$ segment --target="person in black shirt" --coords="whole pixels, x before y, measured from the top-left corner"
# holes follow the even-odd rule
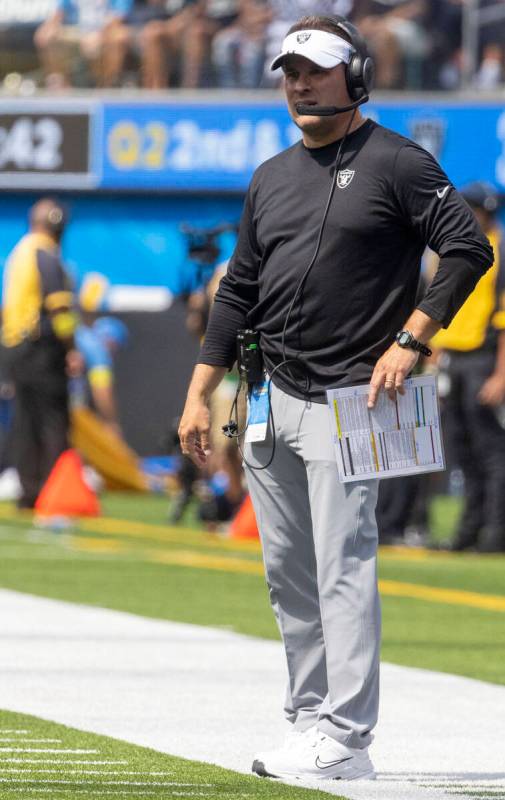
[[[376,575],[377,528],[375,518],[377,480],[339,483],[325,394],[327,388],[370,383],[369,406],[373,408],[382,390],[393,399],[417,361],[420,347],[442,326],[446,326],[492,262],[492,251],[469,209],[433,158],[416,144],[362,116],[356,105],[367,100],[372,76],[366,46],[356,29],[342,18],[310,16],[292,26],[271,69],[283,66],[288,112],[302,132],[302,140],[260,166],[253,177],[245,202],[237,246],[218,290],[179,429],[183,451],[204,464],[209,450],[209,396],[234,362],[236,331],[248,327],[259,331],[266,372],[272,376],[270,428],[266,440],[245,445],[245,471],[261,534],[269,593],[286,651],[289,679],[284,713],[293,725],[283,747],[256,756],[252,769],[259,774],[286,778],[335,779],[374,778],[374,769],[368,753],[378,709],[380,614]],[[415,304],[422,252],[427,244],[441,256],[438,270],[420,305]],[[409,347],[400,347],[395,337],[402,328],[409,331]],[[332,111],[346,110],[321,117],[324,106]]]
[[[40,198],[30,210],[30,230],[18,243],[9,257],[4,276],[1,340],[5,365],[15,390],[15,405],[13,435],[13,458],[19,474],[22,491],[18,506],[25,509],[33,508],[41,490],[59,456],[69,447],[68,376],[76,377],[82,370],[82,359],[75,346],[74,335],[77,320],[73,308],[73,294],[71,282],[61,261],[60,244],[66,224],[65,208],[51,198]]]

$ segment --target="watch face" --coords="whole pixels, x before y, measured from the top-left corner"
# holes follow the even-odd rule
[[[399,345],[404,347],[408,345],[411,339],[411,337],[409,333],[405,331],[398,333],[398,337],[397,340]]]

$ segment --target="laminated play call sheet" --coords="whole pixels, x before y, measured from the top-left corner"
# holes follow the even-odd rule
[[[435,376],[427,375],[406,379],[405,384],[405,395],[397,393],[394,402],[383,390],[379,394],[375,408],[367,409],[369,386],[363,385],[327,391],[335,448],[340,480],[346,482],[374,478],[385,478],[443,470],[445,466],[441,438],[440,418]]]

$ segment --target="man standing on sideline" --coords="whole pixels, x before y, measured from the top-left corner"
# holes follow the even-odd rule
[[[64,209],[54,200],[45,197],[35,204],[30,211],[30,232],[22,238],[9,257],[4,277],[2,342],[5,348],[5,357],[15,390],[15,408],[13,437],[14,463],[18,470],[22,489],[19,507],[32,508],[42,487],[59,455],[69,446],[67,437],[69,422],[67,387],[67,373],[75,374],[82,369],[82,359],[74,347],[75,316],[72,310],[73,294],[60,258],[60,242],[66,222]]]
[[[259,774],[285,778],[330,779],[374,778],[374,768],[367,752],[378,713],[380,617],[376,572],[377,528],[374,515],[378,481],[339,483],[325,394],[328,388],[370,382],[369,406],[373,407],[382,388],[393,399],[434,333],[450,320],[492,262],[492,251],[469,209],[433,158],[416,144],[362,116],[356,106],[368,99],[374,69],[358,30],[341,18],[308,16],[292,26],[271,69],[283,66],[288,110],[303,140],[258,167],[247,194],[236,250],[217,293],[201,354],[193,375],[180,428],[183,450],[204,463],[209,448],[209,397],[235,359],[236,330],[248,327],[259,332],[266,373],[272,375],[270,431],[266,440],[245,446],[247,479],[259,525],[270,597],[285,647],[289,675],[285,712],[293,727],[283,747],[256,755],[252,769]],[[422,302],[415,308],[421,256],[427,243],[441,256],[440,267]]]
[[[448,328],[437,333],[429,345],[439,351],[438,361],[449,383],[443,406],[443,421],[444,437],[450,462],[462,469],[464,476],[464,507],[450,550],[461,551],[476,548],[483,552],[505,552],[505,430],[500,415],[505,405],[505,244],[503,232],[497,222],[498,198],[494,187],[482,181],[476,181],[464,187],[460,192],[472,209],[492,245],[495,259],[493,265],[464,304]]]

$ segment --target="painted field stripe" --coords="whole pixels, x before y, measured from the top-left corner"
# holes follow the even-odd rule
[[[382,579],[379,583],[379,589],[383,595],[420,599],[432,602],[483,609],[495,612],[505,612],[505,596],[491,595],[463,590],[442,588]],[[153,550],[144,552],[143,557],[152,562],[184,567],[258,575],[263,576],[264,572],[263,563],[236,557],[227,557],[211,554],[206,554],[190,550],[168,550],[164,551]],[[81,539],[76,536],[73,545],[79,549]],[[86,548],[92,547],[92,540],[86,543]]]
[[[505,612],[505,596],[489,595],[461,590],[440,588],[419,584],[407,583],[381,579],[379,583],[379,589],[383,595],[392,596],[400,596],[447,604],[459,605],[501,612]],[[241,559],[221,558],[217,556],[201,554],[190,551],[168,551],[161,553],[152,552],[152,558],[159,562],[199,568],[243,572],[251,574],[264,575],[263,565],[258,562],[252,562]]]
[[[258,540],[236,540],[190,529],[105,517],[94,519],[84,519],[79,522],[79,529],[94,533],[140,539],[145,538],[168,543],[200,546],[217,550],[229,550],[241,552],[261,553],[261,546]],[[382,558],[390,558],[412,560],[431,559],[455,559],[454,553],[423,548],[416,548],[398,545],[379,548]],[[16,522],[23,518],[30,522],[30,515],[25,512],[17,512],[10,508],[3,508],[0,504],[0,518]],[[457,559],[475,559],[475,553],[458,553]],[[479,558],[504,558],[499,554],[479,554]]]
[[[66,539],[71,545],[72,549],[78,549],[86,552],[88,551],[96,553],[111,554],[119,554],[132,552],[132,546],[127,543],[108,538],[86,537],[69,534]]]
[[[62,743],[62,739],[40,738],[41,739],[35,738],[13,737],[4,737],[0,736],[0,745],[7,742],[37,743]]]
[[[232,540],[221,540],[214,536],[187,531],[181,533],[179,529],[143,523],[107,518],[94,520],[84,520],[80,527],[85,530],[131,536],[138,538],[152,538],[156,540],[169,542],[182,541],[187,544],[193,542],[206,546],[210,544],[217,549],[244,550],[251,552],[260,552],[259,542],[236,542]],[[378,583],[382,594],[389,596],[396,596],[454,605],[459,605],[497,612],[505,612],[505,597],[453,589],[446,589],[422,585],[383,580]],[[236,557],[228,557],[195,552],[190,550],[158,551],[151,550],[146,555],[150,561],[187,567],[260,575],[264,575],[262,563]],[[452,558],[452,554],[435,552],[419,548],[407,548],[397,547],[381,549],[381,557],[411,560],[435,558]],[[0,517],[15,519],[15,514],[0,508]],[[93,540],[88,539],[82,548],[90,549],[94,547]],[[74,537],[73,546],[79,537]]]
[[[25,735],[30,734],[30,730],[12,729],[0,729],[0,735],[8,734],[12,734]]]
[[[149,560],[157,563],[170,564],[181,566],[230,572],[251,574],[264,576],[264,568],[262,562],[243,559],[236,557],[227,557],[211,554],[204,554],[190,550],[158,551],[153,551],[148,552]]]
[[[236,540],[202,532],[198,532],[190,529],[178,528],[147,523],[140,523],[128,520],[116,519],[108,518],[86,519],[80,521],[79,528],[84,531],[139,538],[150,538],[154,540],[176,544],[193,544],[220,550],[230,550],[254,552],[261,552],[261,547],[259,541]]]
[[[264,574],[263,565],[260,561],[244,559],[237,557],[202,553],[195,550],[140,550],[124,544],[118,552],[126,553],[135,553],[136,557],[144,561],[179,566],[239,573],[244,573],[260,575]],[[80,537],[71,537],[70,542],[72,550],[90,552],[103,552],[100,541],[90,537]],[[99,544],[95,550],[97,540]]]
[[[65,770],[65,774],[87,775],[112,776],[162,777],[172,775],[174,772],[153,772],[145,771],[141,772],[120,770],[99,770],[77,769]],[[62,769],[35,769],[31,768],[4,768],[1,770],[2,774],[8,773],[11,774],[50,774],[61,775]]]
[[[505,613],[505,596],[484,594],[462,590],[450,589],[429,586],[418,584],[406,583],[390,580],[379,580],[379,588],[382,594],[390,596],[398,596],[426,600],[430,602],[435,602],[454,605],[459,605]]]
[[[204,783],[178,782],[130,781],[123,781],[107,780],[100,782],[99,786],[115,786],[128,787],[132,786],[139,787],[162,787],[166,788],[171,787],[213,788],[214,784]],[[0,777],[0,783],[14,782],[18,784],[34,783],[35,782],[42,784],[71,785],[75,785],[75,779],[68,780],[64,779],[59,779],[55,780],[50,778],[38,779],[40,778],[14,778],[10,777],[4,778]],[[91,781],[89,785],[93,786],[97,785],[95,781]],[[86,781],[80,781],[82,785]]]
[[[9,758],[3,759],[0,759],[0,765],[7,763],[32,764],[41,764],[70,765],[115,765],[128,765],[128,760],[79,760],[75,761],[64,759],[41,759]]]
[[[107,517],[101,517],[94,519],[80,519],[78,526],[79,530],[141,539],[146,538],[156,541],[178,544],[192,544],[219,550],[229,550],[253,552],[260,552],[261,548],[258,540],[236,540],[193,529]],[[0,519],[15,522],[30,522],[33,515],[29,512],[17,511],[11,507],[4,508],[0,503]]]
[[[61,753],[84,754],[99,754],[99,750],[83,749],[70,749],[48,748],[26,748],[4,747],[0,747],[0,753],[6,752],[19,753],[25,752],[28,753],[55,753],[53,754]]]
[[[42,793],[64,793],[68,794],[68,788],[62,788],[14,787],[3,787],[1,792],[23,792],[22,800],[26,800],[30,797],[34,797]],[[109,795],[117,795],[121,794],[125,797],[124,788],[120,790],[104,790],[97,788],[89,789],[72,789],[72,795],[77,794],[84,794],[96,796]],[[141,793],[144,795],[160,795],[157,790],[153,791],[145,790]]]

